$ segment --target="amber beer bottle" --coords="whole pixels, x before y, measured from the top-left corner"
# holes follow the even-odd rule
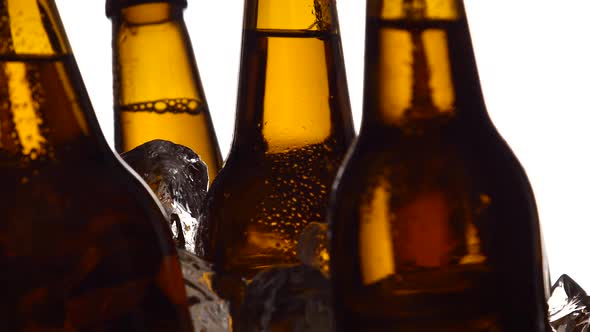
[[[169,229],[159,207],[142,184],[128,170],[110,150],[103,138],[90,104],[53,0],[0,0],[0,140],[0,287],[0,318],[3,331],[192,331],[180,269]]]
[[[146,142],[156,139],[163,139],[189,147],[199,155],[208,166],[210,182],[214,179],[221,167],[222,161],[217,140],[198,72],[190,40],[183,18],[183,11],[187,4],[185,0],[106,0],[106,15],[112,19],[113,31],[113,66],[115,121],[115,147],[118,152],[126,152]]]
[[[233,145],[225,166],[212,186],[209,194],[208,219],[203,223],[202,238],[205,242],[206,257],[214,262],[218,273],[232,280],[247,280],[265,268],[298,264],[296,249],[299,235],[309,222],[325,222],[328,192],[345,153],[354,135],[339,32],[335,2],[331,0],[246,0],[236,125]],[[239,283],[228,281],[227,288],[221,287],[222,293]]]
[[[508,331],[545,331],[546,317],[540,229],[532,191],[523,169],[488,117],[483,99],[463,4],[460,0],[369,0],[366,36],[365,87],[363,122],[358,140],[337,181],[330,205],[329,219],[332,239],[331,262],[334,290],[335,313],[338,331]]]

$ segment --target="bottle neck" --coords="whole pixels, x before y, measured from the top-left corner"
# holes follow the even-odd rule
[[[0,106],[0,151],[2,155],[23,156],[32,160],[51,158],[56,150],[85,136],[101,137],[99,127],[85,90],[53,0],[1,0],[0,15],[8,19],[0,21],[0,94],[2,102]]]
[[[475,60],[464,9],[461,1],[453,0],[434,1],[426,0],[404,0],[386,1],[370,0],[368,4],[365,69],[365,108],[363,116],[363,127],[370,125],[401,127],[413,127],[422,123],[468,115],[486,116]]]
[[[113,25],[113,55],[115,107],[126,108],[135,111],[142,110],[159,112],[199,113],[202,107],[207,107],[200,81],[188,33],[182,16],[183,6],[175,3],[159,2],[151,2],[123,8],[112,17]]]
[[[276,153],[333,140],[348,142],[353,134],[350,106],[334,1],[325,0],[255,0],[246,2],[242,56],[238,102],[237,122],[233,149],[243,143],[257,147],[262,146],[265,153]]]
[[[247,0],[246,3],[244,26],[247,29],[270,30],[330,31],[335,32],[338,28],[338,24],[335,1],[331,0]]]

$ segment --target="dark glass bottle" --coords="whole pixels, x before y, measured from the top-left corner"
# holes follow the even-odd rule
[[[488,117],[483,99],[463,4],[457,0],[369,0],[366,38],[365,87],[363,122],[358,140],[337,181],[329,214],[332,244],[331,253],[335,314],[339,331],[546,331],[545,285],[539,225],[533,194],[523,169]]]
[[[159,207],[145,187],[120,161],[109,149],[100,131],[55,6],[53,0],[1,0],[0,5],[0,148],[0,270],[0,314],[3,331],[192,331],[180,268],[169,229]]]
[[[225,297],[239,296],[242,281],[251,279],[258,271],[273,267],[299,264],[296,251],[299,233],[311,222],[325,222],[328,194],[338,168],[354,136],[335,2],[330,0],[246,0],[236,126],[232,148],[225,166],[213,184],[208,197],[208,216],[201,231],[205,257],[214,262],[219,276],[225,280],[218,288]]]

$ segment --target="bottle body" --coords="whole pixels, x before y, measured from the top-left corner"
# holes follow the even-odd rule
[[[114,159],[97,162],[81,162],[77,160],[60,160],[58,165],[48,161],[13,172],[3,168],[1,179],[12,189],[10,193],[2,192],[2,253],[0,257],[5,285],[0,306],[4,316],[3,323],[7,331],[24,331],[32,329],[47,329],[70,328],[79,330],[130,331],[192,331],[181,272],[174,247],[158,206],[147,198],[146,188]],[[83,143],[75,148],[90,149],[93,144]],[[103,156],[88,154],[88,159],[100,160]]]
[[[5,0],[0,3],[0,11],[6,19],[0,28],[0,37],[3,47],[0,51],[0,179],[5,184],[0,191],[0,265],[2,270],[3,298],[0,302],[4,329],[11,331],[46,330],[107,331],[191,331],[192,327],[179,264],[167,225],[159,207],[145,187],[111,152],[101,134],[62,27],[53,1]]]
[[[545,311],[540,251],[534,204],[525,175],[514,157],[496,134],[485,129],[471,132],[469,143],[452,125],[426,137],[399,136],[394,143],[375,146],[374,140],[381,136],[367,136],[366,140],[361,137],[344,171],[332,204],[331,221],[332,251],[331,258],[337,321],[340,331],[389,331],[394,328],[402,331],[542,331]]]
[[[363,125],[356,145],[339,177],[332,199],[329,217],[332,238],[331,263],[333,276],[335,313],[339,331],[546,331],[546,317],[541,243],[538,219],[532,191],[522,168],[487,116],[480,89],[472,48],[462,4],[457,1],[442,1],[449,13],[428,7],[430,2],[408,0],[402,17],[387,18],[393,11],[384,0],[380,7],[370,0],[368,8],[366,74]]]
[[[208,166],[210,179],[214,179],[223,164],[208,107],[199,76],[190,41],[182,15],[183,6],[172,1],[147,2],[146,3],[122,4],[111,9],[113,24],[113,55],[115,110],[115,144],[117,152],[126,152],[146,142],[156,139],[164,139],[189,147],[199,155]],[[115,6],[116,0],[106,6]]]
[[[302,25],[288,26],[289,22],[297,23],[297,7],[307,8],[307,1],[247,1],[241,66],[236,129],[231,152],[224,168],[212,186],[208,195],[208,215],[202,229],[206,243],[204,255],[214,262],[221,279],[235,280],[217,288],[228,297],[239,296],[242,281],[249,280],[258,272],[268,268],[300,264],[297,254],[298,235],[311,222],[324,222],[329,190],[338,168],[354,136],[340,41],[335,14],[335,6],[332,1],[322,1],[325,7],[312,12],[305,10],[302,15],[310,15],[312,22],[307,22],[305,17]],[[322,17],[332,20],[313,25]],[[276,23],[270,19],[284,17]]]

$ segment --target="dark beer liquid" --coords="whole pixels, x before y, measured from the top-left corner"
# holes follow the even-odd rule
[[[356,146],[341,177],[330,218],[332,225],[332,267],[338,331],[482,331],[544,331],[544,304],[539,231],[533,196],[524,172],[506,144],[496,132],[485,111],[467,28],[465,21],[407,20],[385,21],[370,19],[368,23],[364,123]],[[409,45],[407,67],[412,71],[410,76],[395,75],[396,81],[387,81],[383,73],[389,70],[383,59],[385,46],[403,54],[405,45]],[[411,80],[412,94],[406,109],[385,102],[398,82],[405,79]],[[445,41],[448,54],[441,53],[445,66],[424,55],[441,45],[432,41]],[[451,87],[438,90],[435,77],[448,66]],[[452,103],[445,103],[446,92],[453,98]]]
[[[52,57],[1,56],[0,64],[0,181],[3,185],[0,191],[0,278],[2,298],[0,308],[4,331],[191,331],[179,266],[167,226],[156,204],[145,196],[145,188],[115,159],[99,148],[98,140],[88,135],[83,109],[91,109],[87,98],[71,98],[85,95],[78,82],[71,81],[69,77],[77,77],[73,56],[68,55]]]

